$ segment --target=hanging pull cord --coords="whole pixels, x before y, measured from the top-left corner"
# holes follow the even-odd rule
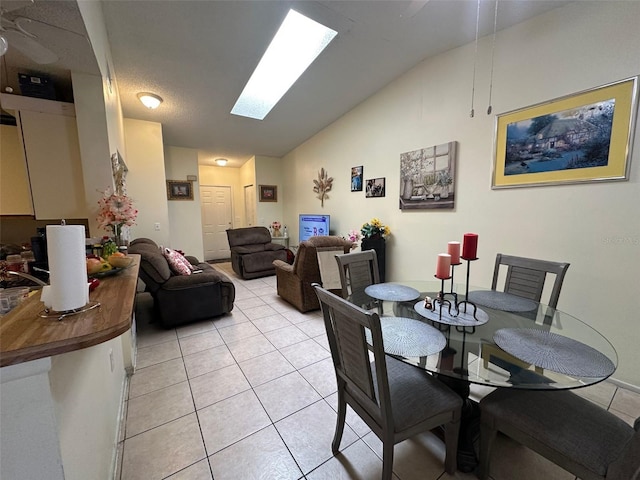
[[[474,104],[475,90],[476,68],[478,52],[478,44],[479,24],[480,8],[480,4],[481,0],[478,0],[477,5],[476,31],[475,38],[475,50],[473,68],[472,92],[471,101],[471,106],[470,117],[473,118],[474,116]]]
[[[492,111],[492,92],[493,84],[494,64],[495,50],[496,38],[497,24],[498,6],[499,0],[496,0],[495,4],[494,19],[494,24],[492,44],[491,65],[490,81],[489,96],[489,105],[487,111],[487,115],[490,115]]]

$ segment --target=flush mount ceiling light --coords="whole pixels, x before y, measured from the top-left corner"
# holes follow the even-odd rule
[[[137,96],[141,102],[144,106],[150,109],[156,109],[164,101],[161,97],[155,94],[147,92],[140,92]]]
[[[228,160],[223,158],[219,158],[215,160],[215,163],[219,166],[225,166],[227,164]]]
[[[262,120],[337,34],[337,32],[291,9],[243,90],[231,112],[233,114]]]

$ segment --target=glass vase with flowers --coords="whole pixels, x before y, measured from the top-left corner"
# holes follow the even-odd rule
[[[117,246],[126,246],[128,242],[127,236],[128,232],[128,227],[134,225],[139,211],[134,206],[131,198],[124,194],[118,194],[113,192],[111,188],[107,188],[103,193],[103,197],[98,202],[98,214],[97,218],[98,226],[109,232],[112,236]]]

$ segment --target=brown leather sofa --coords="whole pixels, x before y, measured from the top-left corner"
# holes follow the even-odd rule
[[[190,256],[186,256],[187,260],[201,272],[188,275],[178,275],[172,272],[167,260],[158,246],[153,240],[146,238],[139,238],[132,241],[128,248],[128,252],[142,255],[139,273],[139,277],[144,283],[147,291],[151,293],[159,322],[164,327],[169,328],[221,315],[229,312],[233,309],[235,297],[235,286],[228,277],[208,264],[199,262],[197,258]]]
[[[338,236],[316,236],[300,243],[293,264],[291,265],[279,260],[272,262],[275,268],[277,280],[277,294],[302,312],[320,309],[317,296],[312,286],[313,283],[321,283],[321,276],[317,259],[317,252],[316,247],[343,247],[343,253],[350,253],[352,243]],[[339,290],[334,293],[340,294]]]
[[[287,257],[287,253],[286,248],[282,245],[271,242],[271,235],[268,229],[265,227],[256,226],[258,227],[248,227],[226,230],[231,253],[231,262],[234,272],[244,279],[250,279],[272,275],[276,272],[273,264],[274,260],[286,261]]]

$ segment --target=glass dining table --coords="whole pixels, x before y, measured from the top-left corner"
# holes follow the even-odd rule
[[[463,412],[458,460],[458,468],[464,471],[472,471],[476,463],[473,443],[477,443],[479,413],[477,404],[469,399],[470,383],[491,387],[531,390],[559,390],[580,388],[603,381],[615,371],[618,359],[614,347],[601,333],[576,317],[538,302],[487,289],[444,282],[444,295],[438,298],[442,285],[440,281],[418,281],[388,283],[367,287],[366,293],[372,303],[378,301],[385,352],[404,362],[432,373],[462,396],[465,401]]]

